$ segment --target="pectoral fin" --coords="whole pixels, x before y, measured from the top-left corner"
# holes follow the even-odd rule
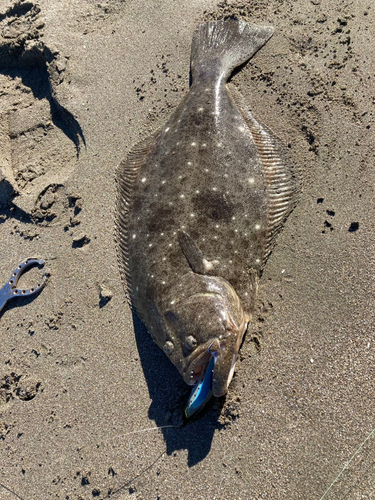
[[[178,233],[178,240],[181,248],[192,270],[196,273],[205,275],[214,268],[215,264],[218,264],[218,261],[209,261],[205,259],[201,251],[196,244],[189,234],[181,230]]]

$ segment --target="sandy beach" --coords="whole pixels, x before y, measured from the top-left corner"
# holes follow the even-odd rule
[[[375,267],[374,150],[374,45],[375,7],[366,0],[179,0],[37,0],[0,0],[0,287],[7,282],[13,270],[28,257],[44,258],[50,277],[38,296],[10,301],[0,315],[0,500],[46,500],[133,499],[154,500],[369,500],[375,498],[375,424],[374,271]],[[271,40],[230,79],[256,115],[286,146],[303,179],[303,189],[298,205],[288,219],[260,279],[257,313],[247,333],[227,397],[213,400],[199,417],[186,424],[181,416],[191,389],[132,313],[127,303],[118,267],[114,231],[117,167],[134,144],[165,123],[189,89],[189,67],[191,38],[198,22],[232,16],[276,29]],[[43,273],[36,266],[19,280],[22,287],[32,287]]]

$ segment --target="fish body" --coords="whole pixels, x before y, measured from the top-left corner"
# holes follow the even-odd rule
[[[201,380],[213,356],[215,360],[212,376],[212,391],[215,396],[225,394],[233,374],[236,358],[256,301],[257,279],[273,246],[276,236],[296,202],[298,183],[292,167],[283,158],[282,149],[274,136],[254,118],[239,94],[227,85],[227,80],[235,67],[247,61],[272,36],[273,28],[253,26],[242,21],[231,19],[200,24],[193,37],[191,57],[192,87],[165,126],[133,149],[119,168],[118,177],[119,188],[117,230],[120,263],[126,282],[126,289],[131,303],[155,341],[165,352],[189,384],[194,385]]]

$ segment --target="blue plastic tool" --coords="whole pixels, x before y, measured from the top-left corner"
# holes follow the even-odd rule
[[[196,383],[190,396],[185,410],[185,414],[186,418],[190,418],[193,415],[199,410],[207,403],[210,398],[212,394],[212,386],[213,370],[215,362],[215,357],[212,355],[206,372],[202,374],[197,383]]]

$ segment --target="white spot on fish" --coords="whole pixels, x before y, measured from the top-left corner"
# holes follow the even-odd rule
[[[215,187],[212,188],[213,191],[217,191],[217,188]]]
[[[190,165],[188,166],[192,165],[192,162],[188,161],[190,162],[187,162],[187,165]]]
[[[260,263],[260,259],[258,257],[256,260],[256,263]]]
[[[193,213],[191,213],[190,216],[193,217],[196,215]]]
[[[245,130],[245,128],[243,126],[239,126],[238,129],[239,131],[244,132]]]
[[[202,143],[202,147],[206,147],[206,146],[205,142],[203,145]]]
[[[182,194],[181,193],[180,198],[185,198],[185,196],[186,195]]]
[[[256,224],[255,227],[256,230],[259,230],[261,226],[259,225],[261,224]]]
[[[149,247],[152,247],[153,244],[151,243],[150,242]]]
[[[204,110],[204,108],[200,107],[202,108],[198,108],[199,113],[200,112],[203,112]]]
[[[199,194],[201,192],[198,190],[196,190],[196,194]]]
[[[254,184],[255,180],[254,178],[249,178],[248,181],[250,184]]]
[[[168,126],[165,130],[165,132],[168,132],[170,129]]]
[[[192,141],[191,146],[195,147],[193,146],[196,146],[196,142],[193,142]]]
[[[164,185],[166,182],[165,180],[164,180],[160,183]]]
[[[170,305],[174,305],[175,301],[173,299],[170,303]]]
[[[136,234],[133,234],[133,239],[137,238],[136,237]]]
[[[141,182],[143,183],[146,182],[146,178],[144,178],[146,177],[142,178]]]

